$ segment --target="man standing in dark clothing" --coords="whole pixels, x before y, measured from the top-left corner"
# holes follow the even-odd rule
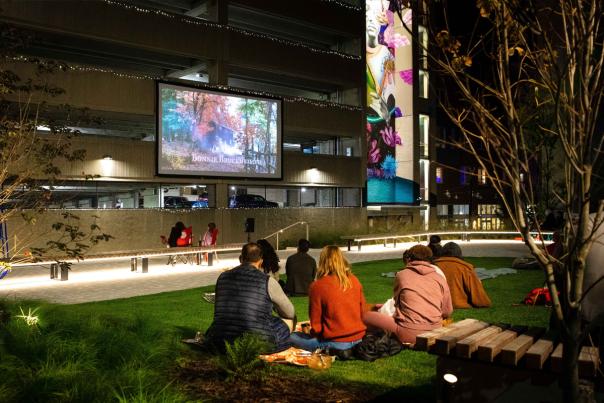
[[[315,278],[317,267],[316,260],[307,253],[310,247],[310,242],[305,239],[300,239],[298,243],[298,252],[287,259],[286,264],[286,269],[287,281],[285,289],[288,294],[294,296],[299,296],[308,295],[308,289],[310,284]]]
[[[282,290],[278,282],[273,278],[265,274],[262,269],[262,249],[255,243],[249,243],[243,246],[240,258],[241,265],[220,275],[216,283],[214,320],[206,334],[209,343],[222,350],[225,342],[231,342],[246,333],[253,333],[271,344],[273,348],[270,352],[283,350],[290,347],[289,338],[291,330],[285,320],[293,321],[295,317],[294,307]],[[273,307],[279,316],[273,316]]]

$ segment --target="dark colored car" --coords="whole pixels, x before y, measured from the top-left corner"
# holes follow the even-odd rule
[[[181,209],[192,209],[193,203],[185,197],[179,196],[165,196],[164,199],[164,208]]]
[[[263,197],[258,195],[247,194],[241,195],[231,196],[229,200],[229,208],[274,208],[278,207],[278,204],[274,202],[268,201]]]

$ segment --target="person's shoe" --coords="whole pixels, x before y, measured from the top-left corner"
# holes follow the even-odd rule
[[[215,303],[215,293],[203,293],[202,295],[202,299],[203,299],[207,302],[213,304]]]
[[[328,352],[329,355],[334,355],[336,356],[338,360],[344,360],[342,361],[350,360],[354,359],[353,350],[351,349],[347,349],[343,350],[339,349],[329,349]]]

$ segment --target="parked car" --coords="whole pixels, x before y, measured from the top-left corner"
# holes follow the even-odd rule
[[[193,203],[185,197],[181,196],[164,196],[164,208],[183,209],[190,209],[193,207]]]
[[[268,201],[263,197],[259,195],[248,194],[241,195],[231,196],[229,200],[229,208],[274,208],[278,207],[278,204],[274,202]]]
[[[193,209],[200,208],[207,208],[209,207],[208,203],[208,199],[199,199],[197,200],[192,202],[192,207]]]

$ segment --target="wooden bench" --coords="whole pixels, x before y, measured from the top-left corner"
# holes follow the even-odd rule
[[[67,267],[60,267],[61,262],[74,263],[83,262],[130,259],[130,265],[131,271],[137,272],[140,260],[141,273],[148,273],[148,262],[149,258],[154,257],[184,255],[193,255],[198,264],[201,265],[202,255],[207,252],[208,258],[208,266],[213,266],[213,260],[216,253],[223,252],[240,252],[243,244],[227,244],[225,245],[203,246],[195,247],[159,248],[139,250],[109,252],[86,255],[80,259],[62,256],[50,256],[39,259],[26,258],[18,259],[18,263],[12,263],[13,266],[32,266],[49,265],[51,279],[59,279],[62,281],[68,281],[68,271]]]
[[[506,324],[491,324],[475,319],[465,319],[445,327],[421,334],[416,338],[415,349],[432,353],[438,355],[437,364],[437,380],[441,397],[446,400],[447,396],[442,397],[452,386],[444,380],[445,374],[453,374],[457,378],[455,401],[489,401],[503,398],[507,401],[517,393],[522,402],[522,391],[532,387],[547,393],[548,388],[558,392],[559,375],[562,371],[562,357],[563,347],[551,333],[546,333],[543,328],[520,326],[513,326]],[[578,359],[579,377],[585,379],[594,379],[599,376],[599,347],[583,346]]]
[[[373,234],[363,235],[341,236],[340,239],[347,241],[347,247],[350,252],[352,243],[356,243],[359,252],[361,250],[361,246],[363,242],[372,241],[382,241],[385,248],[390,240],[395,248],[398,240],[405,240],[420,243],[424,239],[427,243],[431,235],[438,235],[442,237],[459,236],[461,240],[469,242],[472,236],[479,236],[482,238],[492,238],[495,236],[519,236],[520,232],[508,231],[446,231],[442,232],[426,232],[402,234]],[[551,238],[553,232],[541,232],[542,236]],[[530,233],[534,236],[539,234],[535,232]]]

